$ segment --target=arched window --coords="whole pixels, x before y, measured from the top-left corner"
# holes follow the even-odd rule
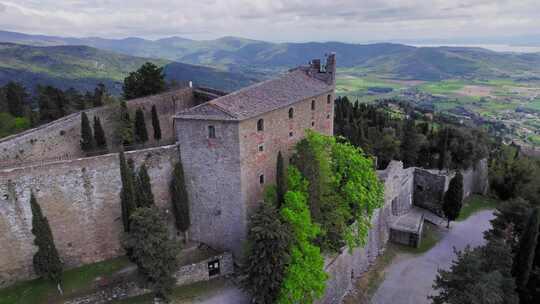
[[[312,100],[311,103],[311,110],[315,110],[315,100]]]
[[[208,127],[208,138],[216,138],[215,129],[215,127],[211,125],[209,126]]]
[[[294,109],[292,108],[290,108],[288,112],[289,119],[292,119],[294,116]]]
[[[264,121],[263,119],[259,119],[257,122],[257,131],[264,131]]]
[[[330,93],[327,97],[327,104],[330,104],[331,103],[331,99],[332,97]]]
[[[259,177],[259,180],[260,184],[264,184],[264,176],[262,173]]]

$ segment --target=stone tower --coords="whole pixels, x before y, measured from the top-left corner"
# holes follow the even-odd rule
[[[190,199],[192,222],[191,235],[194,240],[202,242],[219,249],[232,250],[237,257],[242,251],[242,244],[246,237],[249,217],[261,202],[264,189],[275,182],[277,155],[280,150],[287,161],[296,143],[304,137],[305,130],[309,129],[329,135],[333,135],[333,117],[335,81],[335,54],[329,54],[325,68],[321,69],[320,60],[312,60],[309,65],[298,67],[274,79],[259,83],[181,112],[175,118],[175,126]]]

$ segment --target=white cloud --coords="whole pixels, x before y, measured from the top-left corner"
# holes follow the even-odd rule
[[[135,36],[153,38],[176,35],[192,38],[213,38],[226,35],[232,35],[272,41],[326,41],[331,40],[354,41],[437,38],[451,38],[539,34],[538,0],[330,0],[205,0],[191,1],[145,0],[116,1],[100,0],[34,1],[30,0],[6,1],[0,0],[0,29],[55,35],[119,37]]]

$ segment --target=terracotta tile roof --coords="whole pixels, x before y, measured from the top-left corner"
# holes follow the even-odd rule
[[[309,75],[306,70],[298,68],[290,71],[274,79],[268,80],[245,88],[231,93],[195,107],[182,111],[176,117],[188,119],[236,120],[242,120],[254,117],[267,112],[281,108],[286,107],[299,101],[324,94],[333,90],[335,86],[329,84],[325,81]]]

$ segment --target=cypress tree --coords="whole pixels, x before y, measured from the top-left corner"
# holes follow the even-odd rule
[[[141,108],[136,109],[135,124],[135,142],[139,143],[143,143],[147,141],[148,141],[148,135],[144,118],[144,113]]]
[[[125,101],[122,101],[120,105],[120,123],[118,131],[119,138],[121,141],[123,145],[129,145],[133,143],[133,127],[129,112]]]
[[[156,107],[154,104],[152,107],[151,113],[152,117],[152,123],[154,134],[154,138],[157,142],[158,141],[161,139],[161,131],[160,124]]]
[[[442,207],[444,214],[447,219],[447,226],[449,229],[450,221],[454,221],[459,215],[462,206],[463,196],[463,176],[459,170],[450,182],[448,191],[445,193]]]
[[[263,202],[260,206],[255,214],[251,217],[247,240],[247,250],[242,268],[242,272],[245,276],[242,280],[242,287],[253,297],[253,303],[270,304],[275,303],[279,294],[285,274],[285,269],[290,260],[289,251],[291,237],[286,225],[282,221],[278,209],[272,204],[268,202]]]
[[[121,196],[122,220],[125,232],[129,232],[130,217],[136,207],[133,175],[132,171],[126,161],[125,156],[123,151],[119,152],[120,170],[122,183]]]
[[[166,222],[155,207],[150,208],[137,208],[134,212],[131,218],[130,231],[123,243],[125,250],[130,253],[130,260],[137,265],[139,272],[147,286],[152,289],[156,297],[167,300],[172,291],[176,281],[173,275],[177,271],[178,265],[178,261],[177,256],[181,249],[176,243],[169,238]]]
[[[287,182],[287,178],[285,170],[283,157],[281,153],[281,151],[278,152],[277,160],[276,177],[276,181],[277,205],[278,209],[282,204],[284,199],[284,196],[287,190],[286,184]]]
[[[88,117],[85,112],[82,112],[81,117],[81,139],[80,143],[81,145],[81,149],[86,152],[91,151],[94,147],[92,130],[90,124]]]
[[[514,261],[513,274],[515,276],[516,280],[517,289],[521,296],[527,292],[527,287],[530,276],[533,270],[533,266],[537,245],[539,232],[540,218],[540,209],[535,208],[531,213],[528,219],[527,224],[520,238],[519,248]]]
[[[136,200],[138,208],[143,207],[150,207],[154,206],[154,198],[151,187],[150,178],[147,171],[146,165],[142,164],[139,170],[137,178],[136,187]]]
[[[178,230],[185,233],[184,240],[187,241],[187,232],[191,224],[190,219],[189,203],[189,199],[185,183],[183,166],[180,160],[175,166],[173,172],[173,176],[170,187],[172,204],[175,220],[176,226]]]
[[[107,145],[104,131],[101,124],[99,117],[95,116],[94,117],[94,136],[96,147],[96,148],[101,149],[106,149]]]
[[[59,285],[61,283],[61,279],[63,267],[57,250],[55,246],[53,237],[48,220],[43,214],[41,209],[35,198],[33,192],[31,195],[30,202],[32,214],[32,233],[35,237],[34,242],[38,249],[33,258],[33,266],[34,270],[37,275],[46,279]]]

